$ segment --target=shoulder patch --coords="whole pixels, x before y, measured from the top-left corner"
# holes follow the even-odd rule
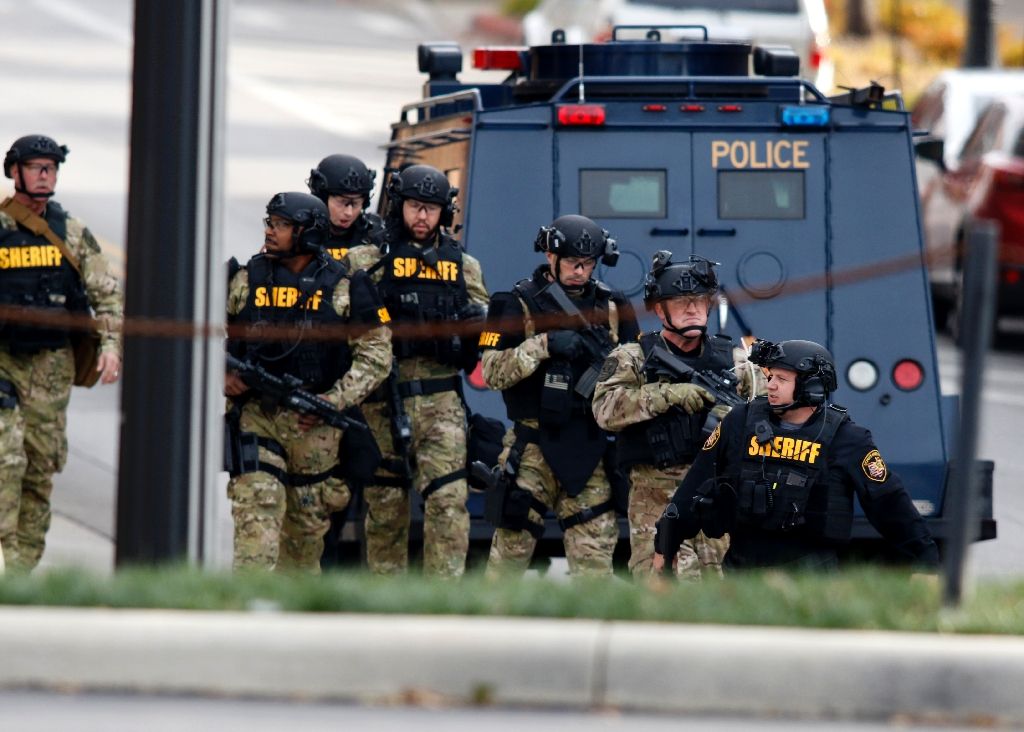
[[[717,443],[720,437],[721,429],[721,421],[716,425],[715,429],[705,442],[702,449],[705,451],[711,450]]]
[[[600,371],[598,379],[600,382],[608,379],[615,373],[618,367],[618,362],[615,357],[609,356],[605,360]]]
[[[881,483],[885,482],[889,475],[887,466],[877,449],[873,449],[864,457],[861,464],[862,470],[867,478],[875,482]]]

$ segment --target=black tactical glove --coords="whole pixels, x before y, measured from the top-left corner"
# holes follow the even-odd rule
[[[577,331],[563,330],[555,330],[547,333],[548,354],[553,358],[562,358],[569,361],[573,360],[582,354],[584,347],[582,336]]]

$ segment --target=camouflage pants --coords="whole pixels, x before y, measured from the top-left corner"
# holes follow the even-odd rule
[[[420,495],[434,479],[465,468],[466,460],[465,412],[459,395],[454,390],[404,399],[404,406],[412,425],[412,440],[410,454],[413,464],[412,486]],[[424,504],[423,539],[423,569],[425,574],[442,577],[458,577],[464,574],[468,550],[470,517],[466,506],[468,489],[465,477],[448,483],[429,495]],[[407,570],[409,558],[410,494],[404,487],[375,485],[366,487],[364,492],[367,508],[365,523],[367,565],[373,573],[384,574],[400,573]],[[377,440],[385,461],[399,461],[393,446],[388,408],[384,403],[363,403],[364,414]],[[399,475],[382,467],[377,474],[400,480]]]
[[[339,478],[332,477],[307,485],[287,485],[269,472],[258,471],[237,475],[227,484],[234,522],[234,565],[235,569],[298,570],[319,573],[324,536],[330,526],[329,515],[347,506],[350,496],[348,488]],[[316,475],[336,467],[341,432],[323,424],[302,433],[298,428],[298,415],[285,409],[265,414],[254,400],[243,405],[240,423],[241,431],[276,441],[285,450],[287,461],[263,446],[259,446],[259,460],[291,474]]]
[[[631,551],[629,567],[635,578],[644,578],[652,575],[656,523],[674,494],[679,482],[687,473],[688,467],[665,470],[658,470],[651,466],[635,466],[630,473],[631,486],[628,509]],[[712,539],[700,533],[691,540],[685,540],[679,549],[677,571],[678,576],[692,580],[699,580],[706,574],[722,575],[722,562],[729,546],[728,534],[719,539]]]
[[[528,444],[524,450],[517,479],[518,486],[528,491],[543,504],[553,509],[559,518],[566,518],[586,508],[598,505],[610,499],[611,489],[603,465],[599,465],[589,479],[583,491],[577,497],[570,497],[563,491],[536,444]],[[590,520],[570,528],[564,534],[564,544],[570,574],[574,576],[606,576],[612,574],[612,559],[618,535],[615,511],[608,511]],[[499,528],[494,532],[486,574],[490,577],[522,574],[528,567],[536,546],[536,539],[527,531],[517,531]],[[503,466],[515,436],[510,429],[504,440],[505,447],[499,463]],[[529,516],[530,521],[542,523],[544,518],[531,509]]]
[[[63,470],[67,456],[66,415],[73,377],[73,358],[70,348],[42,351],[33,355],[11,355],[6,348],[0,347],[0,378],[12,382],[19,403],[11,409],[0,409],[0,543],[7,565],[13,569],[30,570],[38,564],[45,548],[45,539],[51,520],[52,475]]]

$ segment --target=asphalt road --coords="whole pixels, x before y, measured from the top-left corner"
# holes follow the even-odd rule
[[[265,202],[276,190],[302,190],[309,170],[324,155],[335,152],[356,153],[378,170],[384,161],[382,146],[401,106],[419,97],[422,78],[416,71],[415,46],[421,40],[465,39],[469,20],[482,3],[384,0],[371,6],[350,0],[238,0],[231,9],[224,215],[224,255],[245,258],[260,247]],[[127,195],[132,1],[121,0],[0,0],[0,26],[6,30],[0,46],[0,86],[4,91],[4,111],[0,118],[0,145],[30,131],[47,132],[72,147],[68,164],[62,168],[57,198],[104,240],[116,266],[122,267]],[[117,386],[75,391],[69,416],[70,457],[65,472],[56,479],[52,548],[43,559],[46,565],[82,564],[101,569],[111,568],[119,418]],[[1024,460],[1017,445],[1024,395],[1024,330],[1018,329],[991,358],[984,401],[980,456],[996,460],[996,511],[1001,538],[974,548],[971,565],[978,575],[1020,575],[1024,570],[1024,497],[1017,489],[1024,478]],[[957,391],[958,358],[949,341],[942,339],[938,356],[944,391]],[[229,546],[230,525],[222,503],[223,547]],[[152,243],[154,256],[159,256],[160,241]]]

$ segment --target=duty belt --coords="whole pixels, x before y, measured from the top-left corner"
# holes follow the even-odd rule
[[[458,391],[461,383],[461,377],[455,376],[432,379],[422,379],[399,382],[398,387],[399,395],[404,399],[419,396],[426,396],[449,391]],[[378,403],[386,400],[385,387],[379,387],[364,400],[367,403]]]

